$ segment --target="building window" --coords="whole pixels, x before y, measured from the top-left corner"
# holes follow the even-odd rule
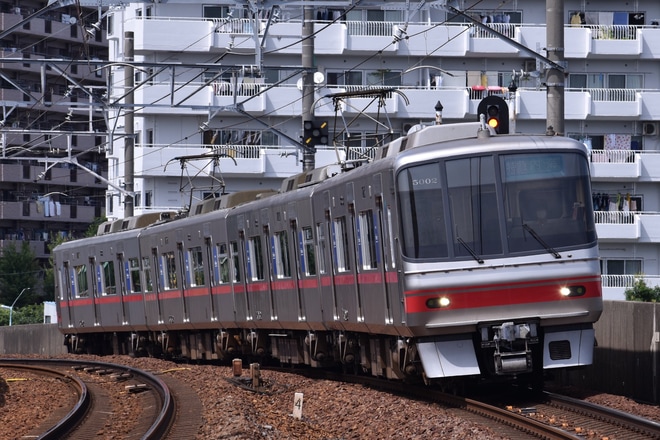
[[[643,267],[642,260],[628,259],[603,259],[601,262],[601,271],[603,275],[638,275],[643,273]]]

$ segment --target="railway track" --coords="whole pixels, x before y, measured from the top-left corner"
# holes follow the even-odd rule
[[[382,380],[378,378],[304,370],[300,373],[309,377],[329,379],[360,384],[410,398],[437,403],[448,407],[452,413],[465,419],[488,426],[499,434],[512,440],[523,439],[567,440],[586,439],[633,440],[660,439],[660,423],[645,419],[613,409],[569,397],[547,392],[540,394],[512,388],[500,393],[496,399],[491,396],[468,398],[427,387]]]
[[[33,435],[44,440],[99,438],[99,435],[121,438],[127,438],[126,433],[130,432],[130,438],[139,438],[145,440],[166,439],[177,427],[171,423],[176,420],[177,406],[169,387],[164,380],[149,373],[127,366],[99,362],[62,360],[1,359],[0,368],[59,378],[63,382],[76,394],[77,400],[66,414],[56,412],[41,423],[33,427]],[[122,412],[123,407],[132,409],[129,415]],[[138,405],[127,404],[129,399]],[[187,438],[179,436],[175,438]]]

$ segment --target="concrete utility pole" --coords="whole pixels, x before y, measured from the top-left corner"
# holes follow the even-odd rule
[[[553,132],[557,135],[565,135],[564,121],[565,111],[564,95],[565,87],[565,77],[564,72],[550,65],[546,78],[547,96],[547,131]],[[560,66],[564,66],[564,0],[546,0],[546,10],[547,58]]]
[[[306,5],[304,7],[304,17],[302,25],[302,65],[303,69],[302,78],[302,94],[302,122],[307,121],[313,121],[314,117],[313,105],[314,101],[314,84],[312,68],[314,67],[314,44],[313,33],[314,7]],[[303,171],[309,171],[315,169],[315,147],[306,146],[303,150]]]
[[[134,136],[134,68],[132,64],[134,60],[134,33],[127,30],[124,34],[124,60],[126,64],[124,72],[125,91],[124,106],[125,137],[124,154],[124,180],[126,193],[124,193],[124,218],[132,217],[134,214],[134,145],[135,141]]]

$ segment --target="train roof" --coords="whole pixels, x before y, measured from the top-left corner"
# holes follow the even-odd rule
[[[516,144],[539,143],[539,138],[546,137],[554,140],[559,146],[558,137],[521,135],[490,136],[492,133],[479,122],[466,122],[468,123],[422,126],[418,126],[416,130],[412,130],[405,136],[399,138],[379,148],[372,161],[393,160],[397,157],[407,161],[401,153],[407,153],[414,149],[423,150],[427,147],[442,145],[442,151],[446,154],[456,154],[456,149],[463,149],[467,146],[476,146],[471,140],[490,138],[488,150],[510,148]],[[250,190],[224,194],[201,202],[193,206],[187,215],[194,216],[222,209],[230,209],[250,202],[312,186],[356,168],[361,168],[359,163],[344,164],[333,164],[302,172],[283,180],[279,190]],[[97,235],[111,233],[131,229],[142,228],[186,216],[176,212],[164,212],[162,213],[149,213],[125,219],[104,222],[98,227]],[[577,142],[567,138],[566,142]]]

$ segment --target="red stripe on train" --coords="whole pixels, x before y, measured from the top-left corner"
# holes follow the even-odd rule
[[[580,284],[586,288],[585,295],[573,297],[564,297],[558,290],[567,283],[559,283],[555,281],[542,283],[517,283],[520,285],[478,286],[420,291],[406,291],[405,306],[406,313],[415,313],[435,311],[440,312],[447,310],[467,309],[487,307],[502,306],[549,302],[566,301],[589,298],[597,298],[602,296],[600,281],[588,281],[584,282],[571,282],[570,285]],[[441,308],[429,308],[426,303],[429,299],[445,298],[449,299],[449,306]]]

